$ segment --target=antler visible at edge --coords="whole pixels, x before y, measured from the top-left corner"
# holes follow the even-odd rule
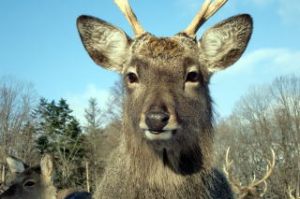
[[[218,11],[228,0],[215,0],[212,4],[211,0],[205,0],[205,1],[196,15],[190,24],[183,32],[184,34],[185,32],[188,36],[195,37],[195,35],[197,31],[200,27],[206,21]]]
[[[223,167],[224,172],[228,179],[230,183],[233,187],[232,187],[234,192],[238,194],[240,199],[246,198],[249,194],[254,194],[258,197],[259,196],[260,198],[263,197],[267,190],[267,183],[266,181],[270,176],[275,166],[276,159],[274,150],[272,149],[271,148],[272,156],[272,161],[268,160],[268,164],[267,166],[266,173],[260,180],[256,180],[256,178],[255,173],[252,180],[250,184],[245,186],[243,186],[239,180],[235,179],[231,172],[230,172],[233,162],[233,161],[229,159],[229,157],[230,147],[227,148],[225,159],[225,163]],[[256,187],[261,186],[259,185],[263,184],[264,188],[261,193],[257,193]]]
[[[131,8],[129,3],[128,0],[114,0],[114,1],[119,8],[125,16],[132,27],[134,32],[137,37],[145,32],[144,30],[138,21],[137,17],[136,16]]]
[[[262,179],[255,181],[257,180],[253,180],[251,184],[248,186],[253,187],[254,187],[266,181],[270,176],[275,166],[275,160],[276,162],[275,153],[273,149],[271,149],[272,157],[272,161],[271,163],[268,159],[268,164],[266,169],[266,173]]]

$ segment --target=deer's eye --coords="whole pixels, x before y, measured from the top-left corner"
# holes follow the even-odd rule
[[[136,74],[132,72],[131,72],[126,75],[126,76],[128,83],[132,84],[133,83],[137,83],[138,82],[138,78]]]
[[[190,73],[189,71],[186,77],[186,80],[184,81],[189,82],[195,83],[193,82],[198,82],[200,78],[200,74],[196,71],[191,71]]]
[[[26,187],[31,187],[35,185],[35,182],[33,180],[29,180],[25,182],[24,185]]]

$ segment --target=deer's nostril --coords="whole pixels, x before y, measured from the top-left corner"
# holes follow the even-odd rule
[[[145,121],[148,127],[151,131],[162,131],[163,129],[167,124],[169,120],[169,114],[165,112],[148,112],[146,115],[146,121]]]

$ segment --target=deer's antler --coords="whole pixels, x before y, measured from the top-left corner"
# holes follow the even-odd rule
[[[292,190],[290,186],[288,186],[288,190],[287,191],[289,198],[290,199],[297,199],[293,196],[292,191],[293,193],[293,188]]]
[[[234,192],[238,193],[239,194],[239,198],[243,198],[247,196],[250,193],[254,193],[258,196],[263,197],[267,190],[267,185],[266,181],[270,176],[275,166],[275,153],[273,149],[271,149],[272,155],[272,161],[268,160],[268,164],[267,166],[266,173],[260,180],[256,180],[256,178],[255,173],[252,180],[250,184],[245,186],[241,186],[243,185],[236,179],[234,177],[230,172],[233,163],[232,159],[230,162],[229,157],[230,147],[229,147],[226,152],[225,160],[225,164],[223,167],[224,172],[233,188]],[[256,192],[256,186],[257,188],[260,184],[264,184],[264,188],[262,192],[260,194]]]
[[[145,32],[144,30],[138,21],[137,17],[136,16],[131,8],[129,3],[128,0],[114,0],[116,4],[125,16],[132,27],[134,32],[137,37]]]
[[[197,31],[200,27],[206,21],[220,9],[228,0],[213,0],[213,2],[210,1],[212,0],[205,0],[203,4],[198,12],[192,21],[189,25],[183,32],[184,33],[188,35],[188,36],[195,37],[195,35]]]
[[[275,153],[273,149],[271,149],[272,156],[272,160],[271,163],[268,159],[268,164],[266,169],[266,173],[263,178],[262,178],[259,180],[255,180],[255,176],[254,178],[251,183],[251,184],[247,186],[251,187],[255,187],[262,183],[264,183],[267,179],[268,178],[269,178],[275,166]]]
[[[225,165],[223,165],[223,170],[225,174],[230,182],[234,187],[233,188],[237,190],[234,192],[238,192],[237,191],[242,189],[242,187],[240,181],[234,178],[234,177],[230,172],[233,162],[232,160],[229,160],[229,156],[230,148],[229,146],[226,151],[225,161]]]

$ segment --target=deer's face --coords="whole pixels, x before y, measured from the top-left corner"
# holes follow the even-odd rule
[[[50,156],[47,155],[42,158],[39,166],[31,167],[26,166],[21,160],[15,158],[9,157],[7,159],[8,166],[15,177],[10,186],[4,193],[0,195],[0,199],[32,199],[36,198],[43,199],[56,199],[56,189],[53,184],[52,180],[53,168],[52,161]]]
[[[77,23],[79,32],[84,45],[92,59],[98,64],[105,68],[118,71],[123,75],[124,83],[127,92],[125,103],[125,123],[134,129],[135,136],[154,144],[159,148],[175,147],[184,143],[192,144],[201,140],[201,135],[211,127],[212,113],[208,85],[210,77],[214,72],[228,67],[238,59],[244,51],[249,40],[252,30],[252,21],[250,15],[240,15],[226,20],[209,29],[199,41],[182,33],[171,37],[159,38],[147,33],[142,34],[134,39],[129,38],[124,32],[102,20],[87,16],[81,16]]]
[[[131,51],[130,59],[124,65],[123,73],[124,83],[127,93],[125,104],[125,111],[126,117],[134,128],[136,135],[141,137],[151,143],[165,147],[172,147],[174,141],[178,142],[189,137],[194,138],[198,137],[193,134],[199,131],[191,130],[195,127],[206,128],[205,124],[209,123],[211,114],[210,101],[207,88],[208,72],[199,60],[199,49],[196,41],[183,35],[179,35],[169,38],[158,38],[149,34],[145,34],[133,42],[130,49]]]
[[[26,199],[33,198],[40,198],[41,182],[40,176],[41,171],[39,167],[35,167],[33,168],[29,168],[25,170],[21,173],[16,175],[16,177],[9,188],[0,198],[6,199],[13,198],[22,198]]]

